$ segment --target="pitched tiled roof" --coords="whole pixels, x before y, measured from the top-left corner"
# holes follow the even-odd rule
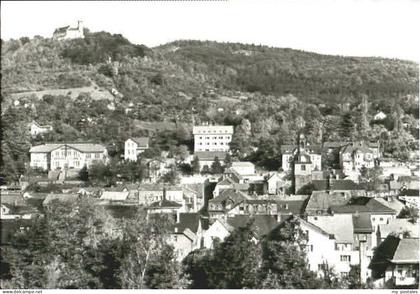
[[[357,215],[353,215],[353,222],[354,232],[357,233],[373,232],[372,225],[371,221],[370,214],[359,214]]]
[[[131,137],[133,138],[129,138],[138,144],[138,148],[141,147],[148,147],[149,143],[149,138],[147,137]]]
[[[182,233],[185,229],[189,229],[194,233],[198,232],[197,231],[200,219],[200,215],[197,213],[181,213],[179,216],[179,220],[174,226],[174,228],[176,228],[178,233]]]
[[[388,199],[380,198],[376,198],[374,199],[383,205],[388,207],[392,209],[398,214],[405,206],[401,201],[396,198],[392,197],[388,197]]]
[[[380,214],[380,213],[389,214],[395,214],[396,212],[392,209],[382,204],[375,199],[367,197],[359,197],[355,198],[352,198],[348,204],[339,206],[331,206],[331,210],[336,213],[349,213],[364,212]]]
[[[210,161],[214,160],[215,157],[219,157],[217,158],[222,161],[225,159],[227,152],[217,151],[197,151],[194,153],[194,157],[197,156],[200,161]]]
[[[64,26],[66,27],[61,27],[56,29],[54,32],[54,34],[63,33],[64,33],[71,27],[69,26]]]
[[[39,145],[31,147],[30,151],[28,152],[33,153],[48,153],[65,145],[66,145],[71,148],[73,148],[85,153],[86,152],[96,153],[97,152],[104,152],[106,149],[103,145],[91,143],[68,143],[70,144],[58,143],[59,144],[53,143],[55,144],[47,144]]]
[[[393,235],[389,235],[376,249],[373,257],[369,267],[370,268],[380,272],[385,272],[386,269],[389,263],[390,262],[398,264],[402,264],[419,263],[419,238],[407,238],[401,239]]]
[[[419,262],[419,239],[417,238],[405,238],[399,241],[399,243],[393,257],[391,261],[394,263],[412,263],[414,262],[418,264]]]
[[[334,237],[338,243],[353,243],[354,241],[353,235],[354,231],[353,223],[353,219],[352,215],[346,214],[340,215],[336,214],[334,215],[318,216],[316,220],[311,220],[310,222],[317,226],[326,232],[334,235]]]
[[[392,233],[397,235],[401,233],[408,232],[411,238],[418,238],[419,236],[418,223],[413,223],[408,219],[404,219],[394,218],[396,219],[391,219],[388,224],[379,225],[379,229],[383,238],[388,236],[388,235]]]
[[[45,206],[50,204],[54,201],[56,201],[64,203],[73,203],[79,200],[80,196],[77,194],[48,194],[44,200],[42,204]]]
[[[229,199],[233,201],[236,204],[241,202],[245,200],[252,200],[253,198],[240,191],[236,191],[233,189],[225,189],[220,192],[219,196],[213,199],[209,200],[210,203],[220,203]]]
[[[284,214],[301,215],[303,212],[303,210],[306,199],[302,199],[304,200],[278,200],[277,203],[277,208],[278,212]]]
[[[310,197],[305,208],[305,213],[311,213],[315,212],[319,210],[326,211],[331,207],[336,206],[343,205],[347,203],[349,199],[348,195],[340,193],[329,193],[321,191],[314,191]]]
[[[101,196],[100,199],[104,200],[115,201],[123,201],[127,200],[127,198],[130,192],[128,191],[124,192],[112,191],[104,191]]]

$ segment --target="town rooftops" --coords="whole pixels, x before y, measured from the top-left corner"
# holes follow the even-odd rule
[[[213,125],[206,125],[204,126],[193,126],[193,134],[196,135],[213,135],[211,134],[217,135],[222,134],[231,135],[235,132],[233,126]]]
[[[127,200],[128,196],[131,193],[128,191],[104,191],[101,196],[100,198],[101,200],[116,201],[123,201]]]
[[[103,145],[92,143],[54,143],[52,144],[46,144],[34,146],[31,147],[29,151],[31,153],[49,153],[56,149],[57,149],[63,146],[67,146],[70,148],[72,148],[84,153],[90,152],[91,153],[96,153],[100,152],[101,153],[105,151],[106,149]]]
[[[219,151],[196,151],[193,156],[197,156],[200,161],[213,161],[215,157],[219,157],[217,158],[222,161],[225,159],[227,152]]]
[[[418,223],[414,223],[412,222],[408,219],[404,219],[394,218],[396,219],[391,219],[388,224],[379,225],[379,230],[383,238],[388,236],[390,234],[394,234],[396,235],[401,234],[408,233],[411,238],[418,238],[419,236]]]
[[[350,213],[365,212],[379,214],[397,214],[394,210],[384,205],[372,198],[366,197],[356,197],[358,198],[353,198],[345,205],[331,206],[331,210],[335,213]]]
[[[145,148],[149,146],[149,138],[147,137],[132,137],[128,139],[132,139],[131,140],[138,144],[138,148],[142,148],[141,147]]]

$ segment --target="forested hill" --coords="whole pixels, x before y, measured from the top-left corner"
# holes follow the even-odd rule
[[[367,94],[371,99],[400,97],[405,95],[418,93],[419,68],[417,63],[397,59],[348,57],[325,55],[290,49],[273,48],[265,46],[247,45],[235,43],[226,43],[191,41],[177,41],[155,48],[155,50],[162,53],[168,60],[180,65],[186,70],[194,70],[212,77],[218,86],[250,92],[260,92],[264,94],[284,95],[291,94],[302,99],[318,98],[320,102],[349,100],[362,94]]]
[[[17,178],[24,173],[30,146],[46,142],[81,141],[100,142],[107,145],[113,157],[118,159],[123,152],[124,142],[129,136],[151,136],[150,157],[165,150],[176,156],[183,156],[186,150],[192,153],[191,126],[202,122],[235,125],[235,134],[231,146],[233,153],[240,159],[249,160],[269,170],[276,170],[281,166],[280,145],[294,143],[298,130],[303,126],[309,142],[317,144],[327,141],[357,140],[362,137],[381,142],[385,154],[405,160],[410,157],[411,151],[418,149],[419,106],[418,101],[418,63],[380,58],[359,58],[322,55],[295,50],[250,45],[192,41],[178,41],[154,48],[133,44],[123,36],[102,32],[85,32],[85,39],[60,41],[40,37],[1,41],[2,156],[5,173],[0,175],[8,179]],[[54,131],[31,139],[27,125],[33,120],[41,124],[51,124]],[[373,118],[379,110],[386,114],[386,120],[374,122]],[[367,107],[359,107],[363,98]]]

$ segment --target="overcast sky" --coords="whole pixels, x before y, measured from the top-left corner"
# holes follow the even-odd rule
[[[152,47],[172,41],[182,39],[210,40],[261,44],[278,47],[285,47],[327,54],[358,56],[377,56],[406,59],[420,62],[420,35],[420,1],[416,0],[257,0],[229,0],[227,1],[186,1],[138,2],[134,1],[108,2],[56,2],[52,1],[40,2],[21,2],[9,1],[1,3],[1,38],[6,39],[38,35],[50,38],[55,28],[68,25],[76,26],[77,20],[83,20],[86,27],[93,31],[105,31],[122,34],[132,42]]]

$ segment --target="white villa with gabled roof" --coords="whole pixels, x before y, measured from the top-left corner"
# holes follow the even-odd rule
[[[124,159],[126,160],[137,161],[138,157],[138,155],[142,153],[147,149],[149,148],[149,138],[147,137],[130,137],[132,138],[128,138],[125,142],[124,155]]]
[[[93,164],[102,162],[106,164],[109,160],[106,147],[100,144],[88,143],[55,143],[53,144],[46,144],[34,146],[29,150],[30,154],[30,166],[33,168],[39,168],[45,170],[52,170],[68,168],[81,169],[85,164],[88,168]]]

